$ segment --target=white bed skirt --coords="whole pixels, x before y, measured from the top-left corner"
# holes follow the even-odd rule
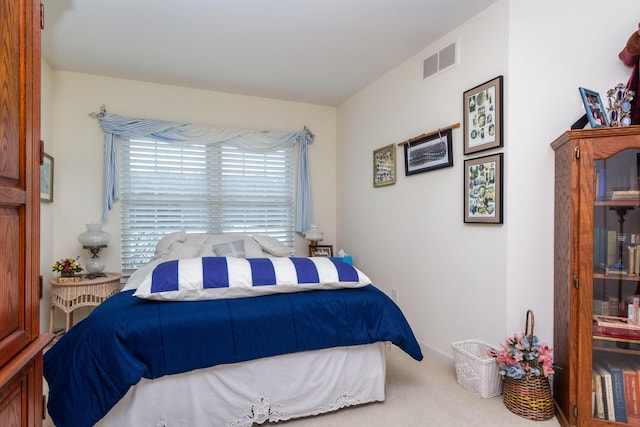
[[[155,380],[144,379],[130,390],[123,398],[96,426],[105,427],[140,426],[167,427],[216,427],[227,426],[240,427],[313,415],[333,411],[346,406],[384,400],[386,359],[384,342],[365,345],[304,352],[266,358],[240,363],[212,367],[177,375],[166,376]]]

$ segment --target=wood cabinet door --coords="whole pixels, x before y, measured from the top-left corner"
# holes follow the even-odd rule
[[[39,203],[40,121],[40,2],[32,0],[0,0],[0,426],[29,426],[42,425],[42,349],[48,341],[47,336],[39,336]]]

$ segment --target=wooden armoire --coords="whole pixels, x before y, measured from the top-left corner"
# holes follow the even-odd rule
[[[40,54],[41,6],[38,0],[0,0],[0,427],[37,426],[42,425],[43,405],[42,374],[42,351],[52,338],[49,334],[40,334],[39,308],[40,292],[40,232],[39,228],[40,200],[39,188],[41,147],[40,140]]]

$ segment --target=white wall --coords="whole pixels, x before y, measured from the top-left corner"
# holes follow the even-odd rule
[[[577,86],[585,86],[606,95],[607,89],[627,80],[630,72],[616,57],[637,25],[640,3],[628,0],[609,9],[594,0],[532,3],[502,0],[399,66],[339,106],[337,114],[338,164],[338,244],[352,252],[356,263],[386,292],[397,289],[400,305],[426,350],[449,359],[451,341],[477,338],[497,345],[509,334],[523,330],[526,310],[532,308],[536,316],[535,331],[543,341],[553,341],[553,151],[548,145],[583,113]],[[397,184],[378,188],[372,187],[372,150],[462,121],[462,92],[499,75],[505,76],[505,147],[463,157],[463,128],[453,130],[454,167],[405,177],[403,150],[397,148]],[[505,153],[505,200],[504,225],[463,224],[463,160],[497,152]],[[460,65],[426,82],[420,82],[421,60],[456,39],[460,41]]]
[[[207,124],[238,128],[289,131],[301,130],[306,124],[315,135],[315,141],[309,148],[311,183],[313,195],[313,219],[320,224],[325,234],[325,243],[335,243],[335,186],[336,181],[335,158],[335,108],[155,84],[60,71],[52,71],[48,83],[53,89],[43,94],[43,110],[50,109],[53,120],[51,136],[47,138],[47,152],[54,156],[55,175],[54,184],[54,203],[46,207],[53,210],[52,215],[43,215],[46,227],[54,230],[51,245],[45,241],[42,250],[42,260],[45,283],[51,278],[50,265],[57,259],[80,255],[84,262],[90,255],[81,246],[76,237],[85,229],[85,223],[101,222],[103,191],[103,135],[97,120],[88,116],[89,112],[97,112],[104,103],[109,112],[125,116]],[[106,271],[120,271],[119,204],[116,204],[103,228],[112,234],[112,242],[101,254],[107,265]],[[308,242],[301,236],[296,236],[297,254],[306,256]],[[63,325],[62,315],[56,309],[56,327]],[[48,311],[43,311],[42,317],[48,319]],[[75,320],[84,317],[81,310]]]

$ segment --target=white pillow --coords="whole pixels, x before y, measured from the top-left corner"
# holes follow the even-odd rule
[[[138,287],[134,295],[144,299],[175,301],[189,301],[236,298],[258,296],[271,294],[323,289],[356,288],[371,284],[370,280],[365,274],[354,267],[341,261],[323,257],[298,258],[292,257],[263,258],[201,257],[189,259],[167,261],[157,265],[145,278]]]
[[[238,240],[233,242],[225,243],[221,243],[213,246],[213,250],[215,251],[216,255],[222,257],[227,256],[231,257],[246,258],[244,247],[244,240]]]
[[[289,256],[293,255],[294,250],[287,246],[277,239],[270,236],[266,236],[254,235],[253,238],[256,242],[258,242],[264,251],[273,255],[280,256]]]
[[[168,234],[161,238],[159,242],[156,245],[154,258],[159,258],[167,255],[170,248],[174,242],[184,242],[187,237],[187,233],[183,230],[184,231],[175,232]]]

